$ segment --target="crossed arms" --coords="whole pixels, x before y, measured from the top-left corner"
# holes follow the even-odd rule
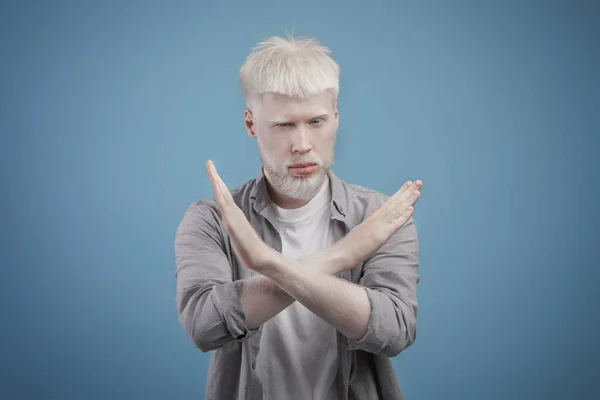
[[[219,210],[203,205],[194,205],[189,208],[177,232],[175,244],[177,267],[177,306],[181,323],[193,342],[203,351],[214,350],[233,340],[242,340],[254,332],[258,327],[297,300],[348,338],[348,347],[391,357],[410,345],[415,340],[417,303],[416,299],[418,243],[415,224],[411,217],[422,183],[408,182],[358,226],[333,246],[298,261],[287,260],[264,243],[249,224],[242,212],[234,202],[211,162],[207,166]],[[228,235],[236,254],[243,264],[259,273],[252,277],[232,281],[230,264],[221,244]],[[364,261],[360,282],[356,284],[334,277],[339,271],[352,268]]]

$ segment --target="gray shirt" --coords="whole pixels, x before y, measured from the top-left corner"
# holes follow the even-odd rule
[[[180,323],[194,344],[203,352],[212,351],[206,389],[206,399],[262,399],[262,385],[256,373],[256,361],[260,346],[262,327],[248,329],[240,298],[245,278],[252,276],[254,272],[242,266],[234,252],[229,238],[224,229],[218,208],[213,198],[194,202],[188,207],[176,232],[175,246],[177,294],[175,300]],[[418,266],[418,237],[415,223],[412,217],[375,254],[353,268],[337,274],[339,278],[364,286],[372,309],[366,335],[358,340],[350,340],[337,331],[338,379],[343,400],[403,399],[390,359],[412,344],[416,337]],[[386,201],[388,196],[360,186],[346,183],[330,171],[331,202],[330,207],[336,241],[340,239]],[[244,213],[255,230],[269,246],[281,253],[281,239],[265,209],[271,203],[262,168],[258,177],[231,191],[234,200]]]

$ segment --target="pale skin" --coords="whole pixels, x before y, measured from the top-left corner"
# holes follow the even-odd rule
[[[327,91],[306,99],[300,99],[274,93],[266,93],[262,95],[259,110],[254,112],[249,109],[245,109],[244,118],[246,131],[251,138],[256,139],[271,200],[280,207],[286,209],[296,209],[308,203],[325,178],[326,172],[333,165],[336,135],[339,124],[339,114],[336,102],[331,92]],[[310,177],[301,177],[289,167],[299,163],[313,163],[317,167]],[[298,186],[304,186],[303,190]]]
[[[225,227],[237,256],[244,265],[260,274],[245,280],[241,300],[249,329],[256,328],[283,310],[297,300],[315,314],[327,322],[351,340],[357,340],[365,335],[370,317],[370,305],[365,288],[332,276],[338,272],[352,268],[370,256],[384,244],[391,235],[402,227],[411,217],[423,183],[418,180],[414,182],[408,181],[379,208],[341,240],[332,246],[300,260],[288,260],[264,243],[249,223],[242,211],[234,202],[227,187],[220,177],[212,161],[207,161],[206,166],[217,204],[221,212]]]

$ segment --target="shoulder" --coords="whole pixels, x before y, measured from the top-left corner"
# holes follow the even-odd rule
[[[340,184],[336,186],[341,189],[347,211],[346,215],[351,226],[355,226],[359,224],[373,212],[377,208],[384,204],[388,200],[389,196],[379,191],[361,185],[349,183],[338,178]]]
[[[212,197],[198,199],[189,204],[184,214],[178,229],[179,230],[194,226],[207,225],[221,230],[221,214],[215,199]],[[255,178],[235,188],[229,190],[236,204],[245,212],[250,201],[251,193],[255,183]]]
[[[367,204],[377,204],[377,207],[383,204],[390,196],[376,190],[359,185],[356,184],[344,183],[348,190],[351,195],[351,199],[357,202]]]

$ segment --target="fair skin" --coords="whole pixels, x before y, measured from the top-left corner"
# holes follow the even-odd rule
[[[365,335],[370,316],[370,304],[364,288],[329,275],[342,270],[351,268],[371,255],[385,243],[389,237],[406,223],[414,211],[413,206],[419,197],[422,182],[407,182],[378,209],[336,244],[299,261],[285,259],[277,252],[264,243],[251,226],[242,211],[234,202],[227,187],[218,174],[213,163],[209,161],[206,166],[218,206],[222,214],[225,228],[230,237],[234,250],[243,264],[262,275],[249,278],[244,286],[241,300],[250,328],[258,326],[284,309],[296,300],[337,329],[350,339],[359,339]],[[276,290],[260,291],[266,284],[265,279],[270,279],[284,293],[271,294]]]
[[[308,203],[321,186],[333,163],[336,134],[339,123],[339,114],[332,93],[327,91],[304,100],[273,93],[266,93],[261,96],[259,115],[255,115],[250,109],[245,110],[245,126],[249,136],[256,139],[267,180],[269,193],[273,202],[283,208],[298,208]],[[313,170],[307,175],[290,167],[301,164],[313,164]]]
[[[207,169],[219,207],[236,253],[244,265],[261,274],[245,279],[241,299],[249,328],[254,329],[276,315],[296,300],[351,339],[359,339],[365,335],[370,316],[370,304],[364,287],[331,276],[343,270],[352,268],[375,252],[389,237],[406,223],[412,214],[414,205],[420,194],[422,182],[406,182],[399,191],[343,239],[332,246],[298,261],[287,260],[264,243],[249,224],[243,213],[235,204],[212,162],[207,162]],[[277,205],[284,208],[296,208],[305,205],[320,188],[333,161],[336,131],[339,123],[338,111],[329,91],[305,100],[269,93],[262,96],[260,115],[257,119],[249,109],[245,111],[246,128],[250,136],[258,140],[270,196]],[[300,163],[314,163],[309,169],[291,168]]]

